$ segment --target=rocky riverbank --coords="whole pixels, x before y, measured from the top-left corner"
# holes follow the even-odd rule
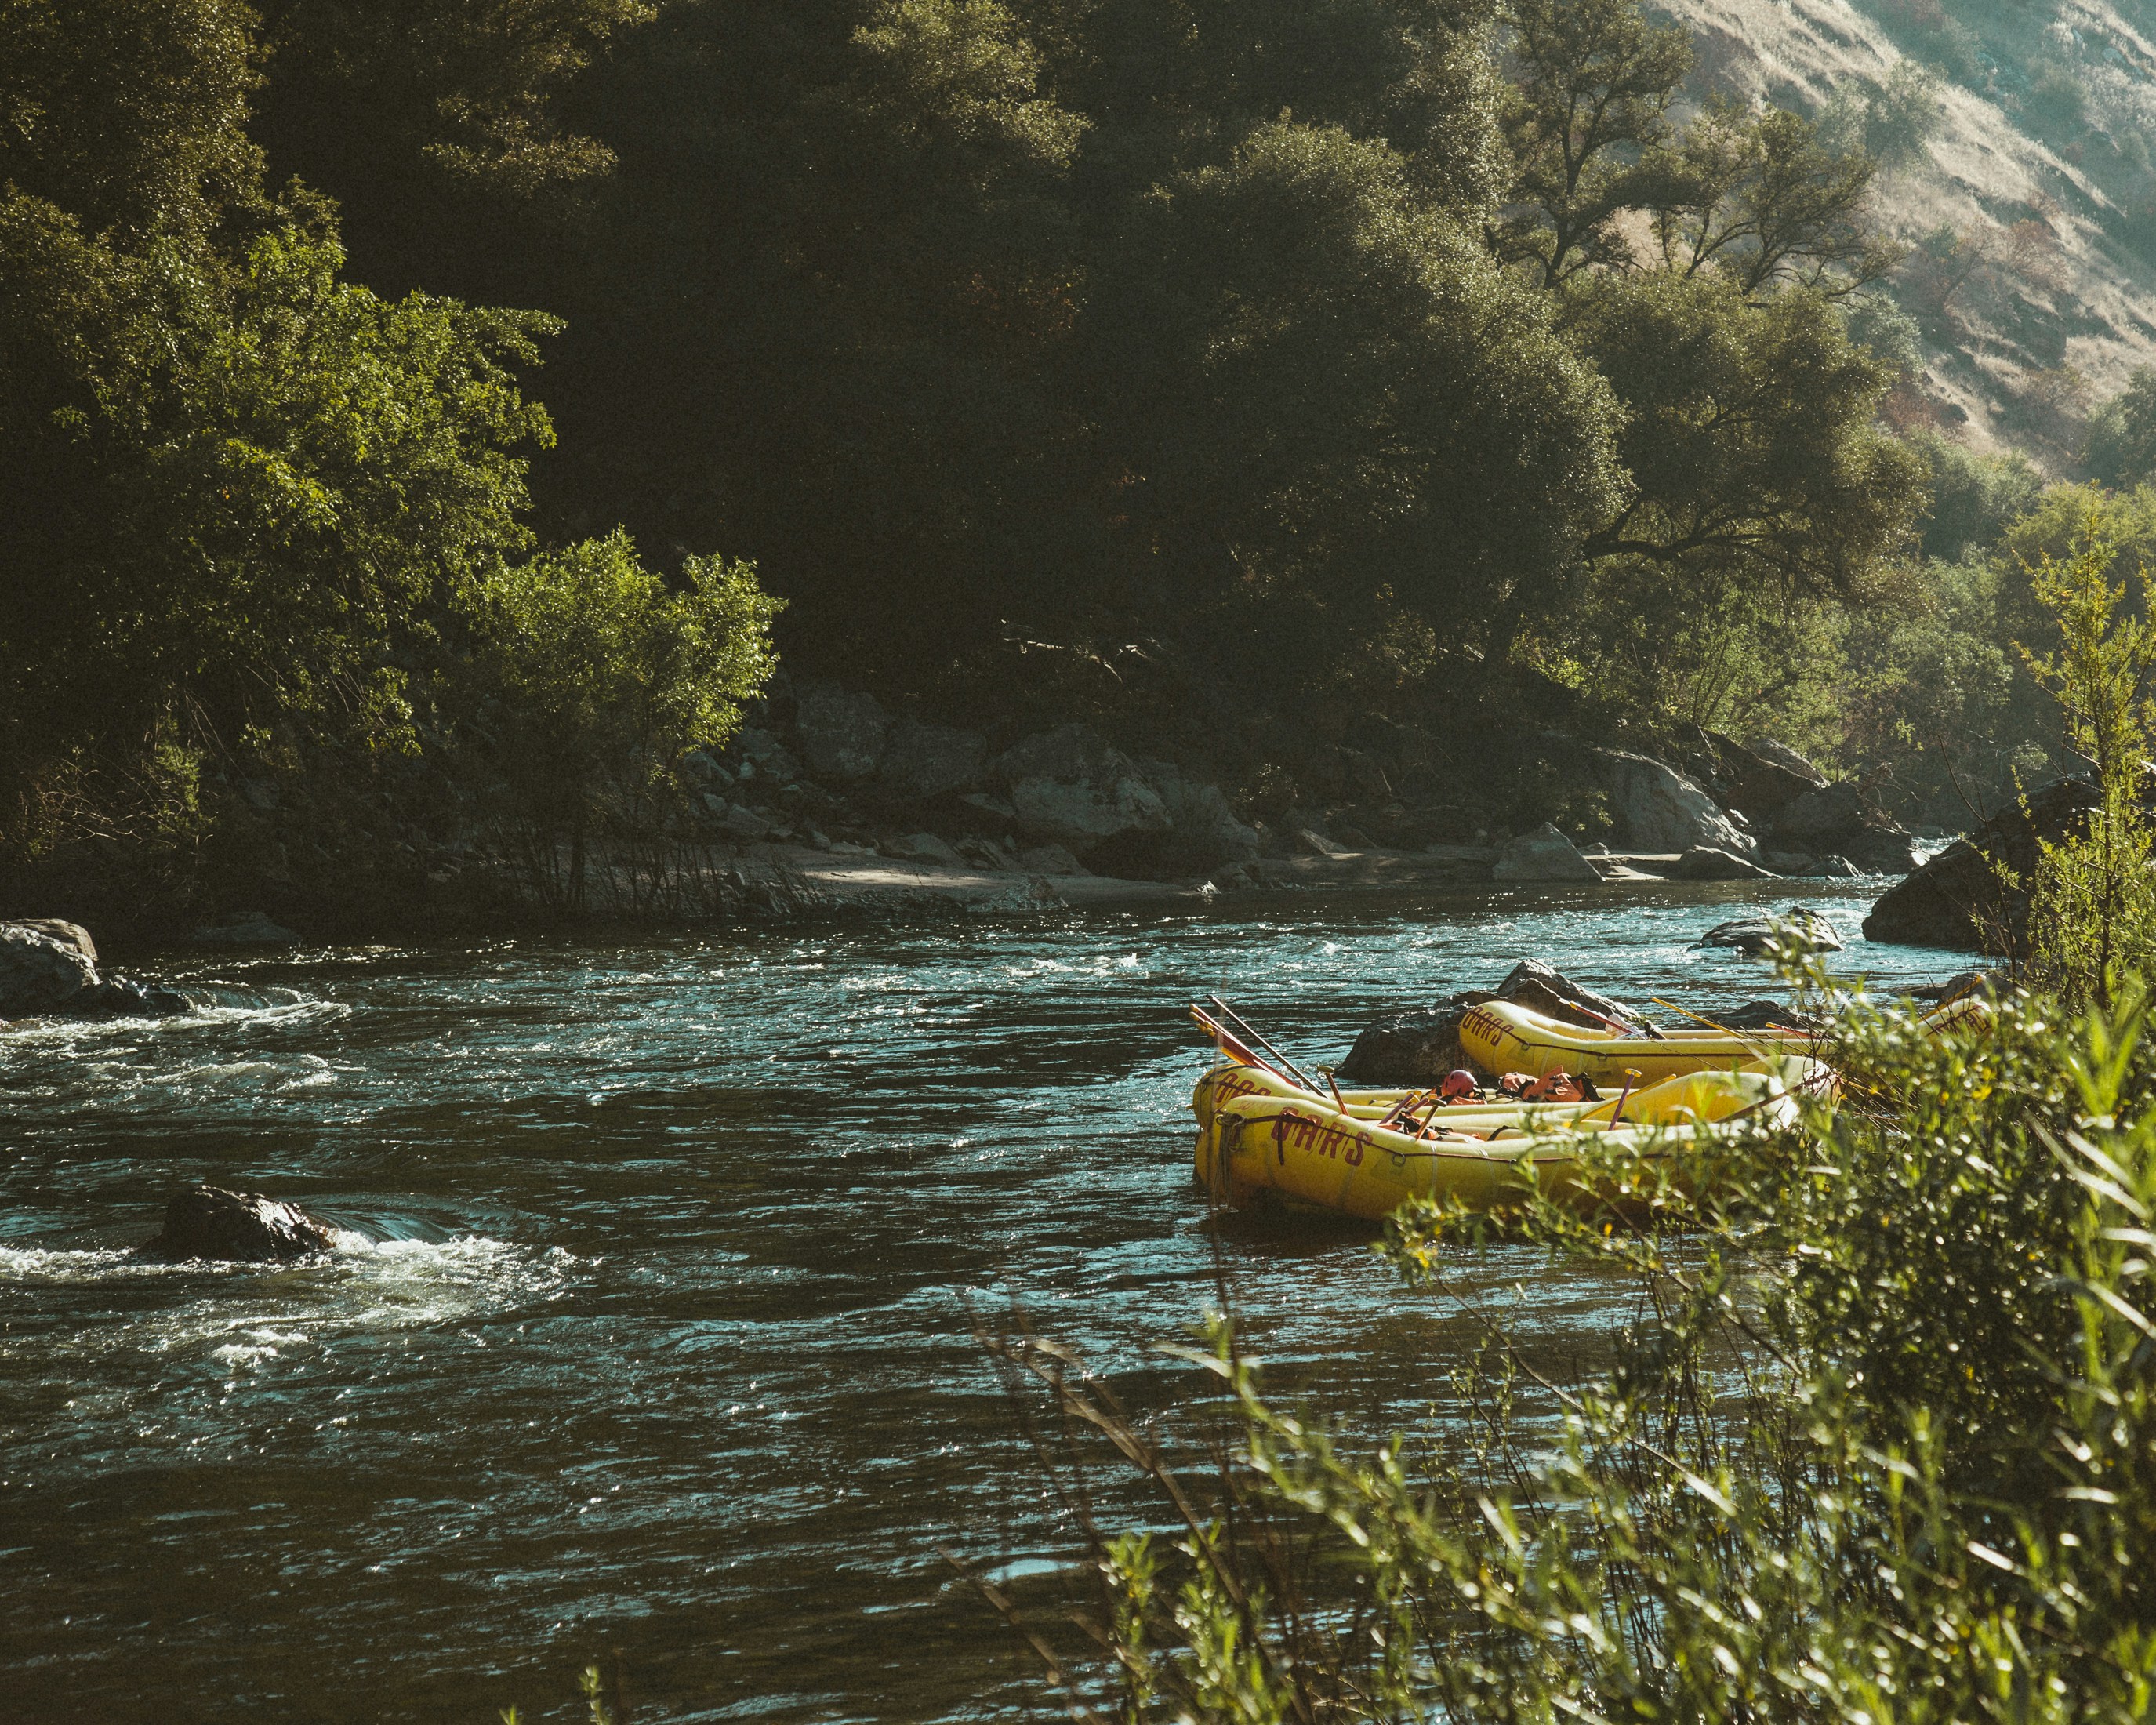
[[[1591,787],[1602,835],[1548,823],[1518,832],[1468,821],[1441,783],[1417,785],[1413,764],[1341,747],[1287,803],[1229,793],[1199,768],[1124,753],[1097,731],[1077,723],[995,744],[987,734],[892,715],[867,692],[804,680],[788,686],[725,749],[694,751],[681,765],[698,836],[770,859],[843,894],[875,875],[813,859],[864,859],[1045,881],[1067,899],[1080,879],[1168,882],[1219,891],[1306,883],[1572,882],[1665,878],[1696,880],[1905,873],[1917,864],[1912,837],[1851,781],[1832,782],[1804,757],[1769,741],[1750,746],[1704,730],[1677,762],[1548,737],[1546,749],[1564,778]]]
[[[891,709],[860,688],[782,676],[727,742],[681,755],[628,830],[593,830],[571,861],[502,823],[484,787],[409,786],[388,768],[372,839],[324,821],[305,783],[228,785],[237,840],[179,912],[133,926],[124,896],[85,896],[63,879],[36,882],[18,909],[90,920],[136,942],[263,945],[579,922],[642,924],[786,916],[827,908],[982,910],[1183,901],[1295,887],[1381,890],[1907,875],[1916,865],[1915,840],[1853,780],[1835,781],[1779,743],[1701,731],[1661,755],[1589,745],[1557,731],[1510,733],[1472,773],[1460,767],[1483,743],[1393,726],[1348,730],[1363,747],[1311,738],[1244,742],[1284,767],[1237,760],[1230,771],[1126,748],[1092,726],[974,730]]]

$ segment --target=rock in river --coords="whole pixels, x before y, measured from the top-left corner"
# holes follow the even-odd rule
[[[1696,847],[1685,852],[1670,870],[1670,879],[1694,881],[1713,881],[1773,878],[1772,871],[1756,865],[1725,850],[1707,847]]]
[[[2025,884],[2034,876],[2040,838],[2055,843],[2079,833],[2100,798],[2094,786],[2081,778],[2065,778],[2042,787],[2021,803],[2010,803],[1970,835],[1957,841],[1881,896],[1862,925],[1866,937],[1881,942],[1999,953],[2016,949],[2025,934],[2029,904]],[[1996,862],[2003,862],[2025,885],[2008,890],[1999,878]]]
[[[1647,1022],[1635,1009],[1576,983],[1539,961],[1528,959],[1519,962],[1499,984],[1496,996],[1559,1020],[1589,1026],[1612,1021],[1638,1026]]]
[[[203,1184],[180,1192],[169,1202],[162,1232],[137,1250],[140,1256],[167,1262],[200,1260],[249,1262],[290,1262],[331,1250],[335,1241],[329,1229],[296,1206],[259,1194],[239,1193]]]
[[[1491,878],[1500,882],[1560,882],[1599,883],[1602,875],[1560,830],[1549,822],[1546,824],[1507,844],[1498,857]]]
[[[1430,1005],[1381,1015],[1363,1029],[1333,1075],[1340,1084],[1368,1086],[1421,1086],[1437,1084],[1447,1073],[1468,1063],[1458,1036],[1460,1024],[1471,1007],[1496,997],[1486,991],[1470,991]]]
[[[1815,951],[1840,951],[1843,945],[1837,931],[1824,915],[1799,906],[1781,916],[1736,919],[1717,926],[1695,943],[1695,948],[1731,948],[1752,957],[1764,956],[1770,945],[1793,934]]]
[[[1854,782],[1845,780],[1810,792],[1782,807],[1775,814],[1774,831],[1777,839],[1819,855],[1831,854],[1850,859],[1863,869],[1876,873],[1905,873],[1917,865],[1910,834],[1868,801]]]
[[[179,993],[115,973],[100,977],[96,968],[97,952],[90,935],[78,925],[53,918],[0,923],[0,1018],[54,1014],[74,1016],[161,1016],[187,1012],[192,1004]]]
[[[1717,849],[1738,855],[1750,855],[1757,842],[1713,802],[1712,798],[1697,783],[1661,762],[1630,752],[1596,749],[1594,752],[1620,831],[1631,851],[1659,853],[1681,852],[1697,847]]]
[[[88,932],[75,924],[49,919],[0,923],[0,1018],[77,1010],[98,984],[95,947]]]

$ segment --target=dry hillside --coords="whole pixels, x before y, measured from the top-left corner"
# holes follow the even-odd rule
[[[1923,360],[1889,405],[1890,416],[1905,426],[1929,423],[1978,449],[2019,446],[2053,473],[2071,473],[2087,409],[2120,387],[2133,367],[2156,362],[2156,182],[2150,157],[2156,134],[2156,15],[2095,0],[2038,0],[1998,6],[1908,0],[1666,0],[1661,10],[1692,31],[1700,53],[1696,88],[1799,109],[1859,135],[1892,110],[1892,90],[1916,89],[1917,67],[1936,81],[1919,105],[1935,107],[1938,128],[1883,173],[1876,195],[1883,223],[1912,249],[1891,288],[1922,331]]]

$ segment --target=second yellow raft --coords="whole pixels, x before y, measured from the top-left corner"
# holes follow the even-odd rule
[[[1458,1033],[1462,1048],[1474,1061],[1494,1074],[1517,1070],[1537,1077],[1555,1067],[1589,1077],[1602,1086],[1616,1086],[1632,1075],[1640,1084],[1761,1058],[1815,1054],[1825,1036],[1820,1031],[1789,1029],[1684,1031],[1651,1038],[1564,1023],[1506,1001],[1491,1000],[1469,1009]],[[1932,1034],[1960,1024],[1981,1023],[1988,1014],[1980,997],[1969,996],[1937,1009],[1922,1021]]]
[[[1433,1139],[1385,1127],[1311,1099],[1250,1095],[1220,1104],[1210,1133],[1199,1135],[1199,1173],[1219,1202],[1240,1205],[1265,1194],[1370,1220],[1381,1219],[1411,1198],[1454,1199],[1478,1209],[1517,1202],[1522,1161],[1551,1195],[1585,1205],[1599,1196],[1579,1168],[1585,1138],[1662,1155],[1725,1132],[1739,1116],[1786,1123],[1797,1118],[1800,1095],[1830,1092],[1834,1075],[1817,1061],[1800,1058],[1755,1064],[1763,1070],[1689,1073],[1635,1092],[1625,1104],[1623,1125],[1612,1126],[1617,1099],[1588,1104],[1513,1106],[1510,1110],[1457,1110],[1439,1116],[1448,1133]]]

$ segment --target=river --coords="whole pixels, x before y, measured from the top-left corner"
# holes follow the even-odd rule
[[[937,1548],[1009,1577],[1069,1555],[971,1326],[1016,1301],[1151,1406],[1183,1394],[1183,1370],[1149,1352],[1211,1301],[1214,1240],[1189,1177],[1188,1086],[1204,1060],[1182,1009],[1218,989],[1294,1051],[1335,1060],[1369,1013],[1491,980],[1529,954],[1629,999],[1725,1005],[1763,992],[1761,967],[1689,944],[1721,916],[1797,901],[1777,886],[1229,901],[1209,911],[767,927],[625,944],[536,940],[162,959],[160,976],[246,990],[232,1005],[165,1022],[0,1027],[0,1717],[13,1722],[465,1721],[576,1717],[575,1670],[617,1648],[639,1719],[917,1720],[1054,1714],[1008,1633],[948,1571]],[[1439,1301],[1408,1299],[1355,1237],[1236,1228],[1224,1246],[1235,1290],[1284,1380],[1372,1430],[1415,1420],[1461,1322]],[[127,1260],[175,1186],[199,1178],[292,1197],[346,1232],[337,1255],[301,1268],[148,1267]],[[1608,1289],[1492,1247],[1461,1272],[1492,1287],[1524,1282],[1527,1318],[1561,1340],[1608,1322]],[[1943,978],[1963,960],[1866,944],[1855,932],[1874,882],[1804,883],[1851,942],[1836,965],[1891,981]]]

